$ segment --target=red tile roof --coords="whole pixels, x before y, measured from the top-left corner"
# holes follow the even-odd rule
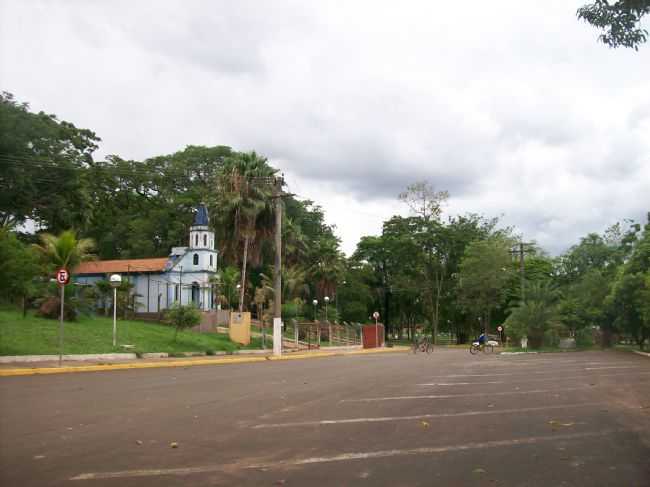
[[[89,261],[81,263],[73,272],[74,275],[93,274],[125,273],[150,272],[162,272],[169,259],[166,257],[161,258],[133,259],[94,261]]]

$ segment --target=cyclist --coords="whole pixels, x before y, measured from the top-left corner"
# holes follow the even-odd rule
[[[481,333],[478,338],[477,340],[479,344],[481,347],[485,345],[486,339],[485,332],[483,331],[481,331]]]

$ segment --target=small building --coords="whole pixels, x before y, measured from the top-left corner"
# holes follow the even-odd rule
[[[74,281],[83,284],[92,284],[102,280],[107,280],[111,274],[118,274],[133,285],[137,313],[154,313],[167,309],[176,303],[187,305],[192,303],[200,309],[206,311],[216,308],[217,295],[213,287],[212,279],[217,275],[218,253],[216,249],[214,232],[210,229],[207,208],[202,203],[197,209],[193,223],[190,229],[188,247],[173,247],[169,257],[137,259],[104,260],[83,262],[73,272]]]

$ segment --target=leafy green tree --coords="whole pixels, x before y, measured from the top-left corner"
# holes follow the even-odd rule
[[[3,92],[0,96],[0,189],[0,226],[13,227],[32,218],[43,228],[55,233],[71,227],[81,228],[87,219],[90,204],[86,181],[82,173],[92,162],[92,155],[100,139],[91,130],[79,129],[69,122],[59,121],[55,115],[29,112],[29,104],[17,102],[11,93]]]
[[[175,304],[166,312],[166,319],[169,324],[175,328],[174,341],[177,341],[178,332],[197,326],[200,323],[201,317],[199,310],[192,305],[181,305]]]
[[[647,40],[648,32],[639,25],[645,15],[650,13],[650,0],[596,0],[591,3],[584,5],[576,11],[579,19],[583,20],[604,32],[599,36],[599,40],[611,48],[624,47],[636,49]]]
[[[631,257],[619,270],[607,301],[614,318],[614,324],[621,330],[633,337],[642,351],[646,340],[650,339],[650,285],[650,212],[647,221],[640,239],[636,243]]]
[[[26,301],[35,294],[37,287],[36,279],[39,273],[38,257],[32,249],[21,242],[14,233],[5,228],[0,228],[0,299],[12,302],[20,298],[22,302],[23,312],[26,313]]]
[[[512,270],[509,250],[512,246],[512,242],[500,236],[493,236],[486,240],[474,241],[468,245],[461,263],[459,277],[461,298],[467,309],[479,315],[486,334],[489,332],[492,313],[504,300],[505,296],[506,285],[511,276]]]

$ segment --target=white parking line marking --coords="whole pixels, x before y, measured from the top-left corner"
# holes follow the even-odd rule
[[[578,390],[592,389],[598,386],[578,386],[570,388],[543,389],[520,391],[483,392],[475,393],[454,394],[440,395],[421,395],[399,396],[378,397],[372,398],[350,399],[344,399],[338,402],[379,402],[384,401],[407,400],[432,399],[442,399],[466,397],[495,396],[530,394],[540,394],[549,393],[568,392]]]
[[[567,404],[525,408],[507,409],[497,409],[461,412],[457,413],[432,413],[428,414],[404,416],[359,418],[353,418],[337,420],[321,420],[281,423],[260,424],[249,427],[255,429],[298,427],[324,425],[384,422],[405,421],[427,419],[446,418],[487,415],[515,414],[572,408],[602,406],[606,404],[605,402],[592,402],[588,403]]]
[[[603,367],[585,367],[584,371],[585,370],[595,370],[614,369],[633,369],[642,368],[639,366],[605,366]]]
[[[419,386],[448,386],[467,385],[471,385],[494,384],[504,384],[506,381],[484,381],[480,382],[466,382],[444,383],[430,383],[416,384]]]
[[[416,384],[419,386],[441,386],[464,385],[502,384],[507,383],[534,382],[555,381],[559,381],[558,377],[535,378],[524,377],[520,380],[514,379],[509,382],[503,381],[490,381],[468,382],[442,383],[426,383]],[[629,375],[625,373],[615,373],[611,374],[587,375],[566,376],[560,378],[564,380],[583,379],[588,380],[610,377],[628,377]],[[650,372],[643,372],[635,375],[650,375]]]
[[[158,469],[144,469],[107,472],[85,473],[74,476],[69,480],[93,480],[123,478],[168,476],[183,476],[196,474],[256,469],[275,469],[283,467],[327,463],[394,457],[407,456],[441,454],[454,452],[536,444],[548,442],[579,440],[589,438],[604,437],[617,434],[634,432],[634,429],[613,429],[599,431],[545,436],[538,436],[462,444],[437,447],[429,447],[363,452],[352,452],[329,456],[290,459],[258,464],[217,464],[193,467]]]
[[[432,376],[433,379],[457,378],[476,377],[497,377],[520,376],[528,377],[530,374],[541,375],[556,374],[564,372],[575,372],[580,370],[575,368],[563,369],[556,369],[548,368],[550,369],[535,371],[528,371],[515,373],[515,372],[502,372],[473,374],[455,374],[439,376]],[[609,369],[640,369],[646,367],[636,366],[613,366],[611,367],[594,367],[590,368],[586,367],[582,369],[582,370],[589,371]],[[649,372],[642,372],[639,374],[646,374]],[[601,375],[594,375],[591,377],[598,377]]]

